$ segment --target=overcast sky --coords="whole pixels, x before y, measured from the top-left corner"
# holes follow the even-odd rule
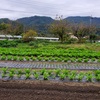
[[[92,15],[94,17],[100,17],[100,0],[0,0],[0,18],[6,18],[15,19],[23,17],[27,17],[36,15],[43,16],[49,16],[53,18],[55,18],[56,15],[63,15],[64,18],[70,16],[90,16]]]

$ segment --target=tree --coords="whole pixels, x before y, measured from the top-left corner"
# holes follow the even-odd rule
[[[23,25],[20,24],[16,22],[17,23],[11,23],[9,28],[7,29],[7,33],[13,36],[14,35],[21,35],[23,32]]]
[[[37,32],[33,30],[30,30],[23,35],[23,40],[27,42],[34,40],[34,37],[37,36]]]
[[[64,42],[65,35],[69,32],[69,26],[68,22],[62,19],[62,17],[57,17],[55,21],[50,25],[50,32],[54,34],[56,36],[58,36],[60,41],[63,42]]]
[[[89,37],[91,43],[95,43],[96,39],[97,39],[97,35],[95,34],[90,34]]]
[[[92,44],[94,41],[94,44],[97,38],[97,35],[96,34],[97,30],[95,26],[93,26],[93,25],[89,27],[89,39]]]
[[[76,36],[78,39],[79,44],[80,43],[85,42],[83,41],[85,36],[89,35],[89,30],[88,26],[84,25],[86,24],[81,23],[79,24],[74,24],[72,27],[72,31],[75,37]]]
[[[0,26],[0,31],[4,32],[3,33],[3,34],[7,34],[7,29],[11,26],[9,24],[1,23]]]

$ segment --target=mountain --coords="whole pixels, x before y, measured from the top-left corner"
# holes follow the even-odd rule
[[[6,18],[1,18],[0,21],[0,23],[8,23],[12,22],[10,19]]]
[[[34,29],[38,31],[38,33],[47,33],[48,28],[50,24],[54,21],[51,17],[39,16],[34,16],[32,17],[28,17],[17,19],[17,23],[18,22],[22,24],[26,27],[29,27]]]
[[[96,27],[100,27],[100,18],[88,16],[83,17],[79,16],[72,16],[74,17],[70,17],[64,18],[71,23],[79,23],[77,24],[82,23],[80,22],[87,24],[88,25],[92,24],[90,25],[95,25]]]
[[[15,24],[18,23],[23,24],[24,28],[24,29],[28,30],[26,29],[34,29],[39,33],[49,33],[47,32],[49,25],[55,20],[50,17],[42,16],[33,16],[31,17],[26,17],[18,19],[14,21],[11,20],[7,18],[4,18],[0,19],[0,23],[4,22],[5,23],[11,23]],[[100,28],[100,18],[87,16],[86,17],[76,16],[71,16],[64,19],[71,23],[81,23],[81,22],[86,24],[88,25],[92,24],[90,25],[95,25],[95,26]]]
[[[39,16],[34,16],[32,17],[28,17],[17,19],[17,21],[25,25],[26,26],[39,25],[44,24],[42,25],[47,24],[49,24],[54,21],[51,17]]]

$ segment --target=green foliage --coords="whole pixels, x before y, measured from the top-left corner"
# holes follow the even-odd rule
[[[57,49],[53,47],[51,47],[47,46],[49,47],[37,48],[31,48],[27,47],[17,48],[0,48],[1,61],[2,60],[6,60],[8,58],[9,58],[8,60],[18,60],[18,57],[20,61],[24,60],[25,57],[26,61],[29,61],[30,59],[34,61],[37,60],[42,61],[40,60],[50,61],[48,60],[53,61],[57,61],[62,62],[60,61],[69,62],[67,61],[76,62],[74,61],[80,62],[84,62],[82,61],[86,62],[94,60],[96,61],[100,61],[98,60],[100,57],[100,51],[96,52],[98,51],[93,51],[85,49],[75,49],[77,48],[70,49],[72,48],[63,49],[61,48]],[[91,60],[89,59],[93,59]]]
[[[5,77],[5,74],[3,73],[1,74],[2,78]]]
[[[17,56],[13,56],[13,60],[15,61],[19,59],[18,58]]]
[[[79,73],[77,76],[78,81],[81,81],[83,79],[84,75],[83,73]]]
[[[91,72],[87,72],[89,73],[86,73],[86,77],[87,81],[92,82],[93,76]]]
[[[23,74],[22,70],[20,68],[19,70],[18,68],[17,73],[21,75],[22,74]]]
[[[30,73],[30,69],[25,69],[25,70],[10,68],[12,69],[7,70],[7,68],[2,68],[2,72],[1,74],[2,78],[5,77],[9,76],[9,78],[13,78],[16,73],[17,75],[18,79],[19,77],[20,79],[21,75],[25,75],[25,79],[29,79],[32,74],[34,75],[32,76],[36,79],[40,79],[39,78],[43,77],[44,80],[49,80],[49,77],[51,80],[51,78],[53,79],[58,78],[62,80],[68,79],[71,80],[76,80],[80,81],[84,78],[86,81],[91,82],[95,80],[100,81],[100,70],[91,71],[85,72],[78,72],[74,70],[70,71],[72,70],[61,69],[63,70],[59,69],[51,70],[46,70],[45,68],[40,70],[34,70],[31,72]]]
[[[49,75],[48,72],[44,72],[43,74],[43,78],[44,80],[48,80]]]
[[[68,74],[68,78],[71,80],[74,80],[76,77],[76,71],[72,71]]]
[[[55,22],[51,24],[49,29],[51,33],[55,35],[56,37],[57,35],[62,43],[65,42],[63,41],[67,39],[66,38],[70,35],[68,34],[70,30],[69,23],[61,18],[60,16],[58,19],[54,21]]]
[[[12,60],[12,56],[7,56],[7,60]]]
[[[29,61],[31,59],[27,56],[25,57],[26,61]]]
[[[14,41],[4,40],[0,40],[0,47],[15,47],[19,44],[18,43]]]
[[[67,77],[70,72],[69,70],[63,69],[61,72]]]
[[[10,72],[13,74],[15,73],[15,69],[13,68],[9,70],[11,71]]]
[[[26,79],[29,79],[30,77],[30,73],[26,73],[25,76]]]
[[[1,60],[6,60],[6,56],[4,54],[2,57],[1,55]]]
[[[3,74],[6,74],[7,73],[7,69],[9,68],[5,67],[7,68],[3,67],[2,70]]]
[[[13,78],[14,77],[14,73],[10,72],[9,73],[9,78]]]
[[[99,75],[95,75],[97,76],[95,77],[97,81],[100,81],[100,74],[97,74]]]
[[[65,79],[66,75],[64,73],[60,73],[62,74],[59,74],[60,79],[63,80]]]
[[[56,69],[58,70],[54,70],[54,71],[57,77],[58,76],[59,76],[61,72],[61,69]]]
[[[35,72],[37,73],[34,73],[34,77],[35,79],[39,79],[39,75],[40,77],[39,73]]]
[[[25,69],[25,73],[28,74],[30,74],[31,70],[32,69]]]
[[[21,74],[17,74],[17,77],[20,78],[21,76]]]
[[[95,70],[94,72],[95,76],[98,76],[100,74],[100,70]]]
[[[34,40],[34,37],[38,35],[37,34],[34,30],[30,30],[24,34],[23,37],[23,41],[28,42]]]
[[[23,61],[24,60],[23,57],[19,57],[19,61]]]
[[[73,75],[68,75],[68,77],[70,80],[74,80],[75,78],[75,76]]]
[[[40,71],[40,72],[42,76],[46,71],[46,69],[44,68],[41,70]]]

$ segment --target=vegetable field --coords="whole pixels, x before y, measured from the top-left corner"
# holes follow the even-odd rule
[[[18,80],[24,80],[28,79],[33,80],[48,80],[59,81],[63,81],[67,82],[71,81],[76,82],[100,82],[100,70],[91,71],[81,72],[83,71],[68,70],[64,69],[60,70],[62,69],[57,69],[49,70],[45,69],[45,68],[37,70],[31,69],[26,69],[28,68],[24,69],[17,69],[13,68],[9,69],[7,68],[4,68],[0,69],[0,78],[6,80],[11,80],[9,79]]]
[[[86,49],[76,48],[72,48],[64,49],[60,48],[58,49],[54,48],[56,49],[48,48],[38,48],[36,49],[32,48],[34,49],[30,48],[0,48],[0,60],[6,60],[21,61],[50,61],[65,62],[98,62],[99,64],[100,60],[100,51],[95,51]]]

